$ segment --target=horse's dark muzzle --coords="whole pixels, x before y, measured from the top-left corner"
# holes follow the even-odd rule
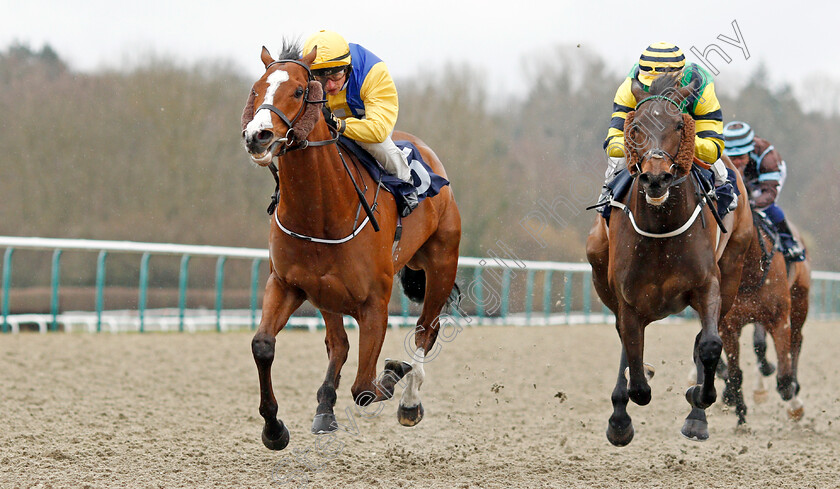
[[[639,181],[648,197],[657,198],[662,197],[668,190],[674,181],[674,175],[668,172],[656,174],[646,172],[639,175]]]

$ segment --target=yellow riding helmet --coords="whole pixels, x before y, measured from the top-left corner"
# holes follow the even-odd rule
[[[338,69],[345,68],[351,64],[351,59],[349,45],[345,39],[339,34],[333,31],[321,30],[308,38],[304,43],[303,54],[309,54],[313,48],[317,46],[317,55],[311,67],[313,72],[316,76],[323,75],[328,75],[338,71]]]
[[[685,57],[680,48],[673,44],[665,42],[656,42],[647,47],[640,57],[639,62],[639,73],[638,77],[641,82],[648,86],[660,75],[667,73],[679,72],[685,67]]]

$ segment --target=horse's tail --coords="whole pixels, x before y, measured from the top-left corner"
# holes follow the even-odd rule
[[[403,267],[399,273],[401,286],[402,286],[404,294],[412,301],[418,303],[422,303],[424,299],[426,284],[426,276],[424,270],[414,270],[408,267]]]
[[[426,276],[424,270],[414,270],[407,267],[403,267],[399,274],[401,285],[406,296],[411,300],[417,303],[422,303],[424,299],[426,284]],[[446,306],[458,308],[461,296],[460,289],[457,283],[455,283],[446,301]]]

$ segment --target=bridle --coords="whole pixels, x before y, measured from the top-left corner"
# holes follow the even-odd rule
[[[671,165],[669,171],[675,179],[671,186],[678,185],[687,179],[689,172],[678,178],[678,173],[670,171],[676,167],[678,168],[675,157],[668,152],[660,148],[652,148],[640,156],[635,166],[636,172],[631,175],[634,178],[641,173],[640,163],[649,158],[657,158],[661,159],[665,157],[671,161]],[[638,110],[640,106],[649,101],[659,99],[664,100],[675,106],[679,112],[682,112],[682,104],[669,97],[662,95],[651,95],[638,102],[634,110]],[[683,142],[681,137],[677,152],[678,155]]]
[[[339,136],[338,132],[329,126],[332,133],[334,133],[334,137],[328,140],[312,142],[307,139],[302,140],[296,145],[293,129],[295,125],[305,111],[307,104],[322,104],[326,103],[326,98],[318,100],[309,100],[309,93],[310,91],[309,82],[314,81],[314,77],[309,67],[301,61],[292,59],[286,59],[273,61],[266,66],[266,71],[272,66],[276,64],[289,63],[294,63],[306,69],[308,82],[303,95],[303,102],[294,117],[290,120],[286,114],[272,104],[263,104],[256,108],[254,114],[262,109],[266,109],[277,115],[283,123],[287,125],[288,129],[284,137],[276,140],[269,148],[269,150],[273,156],[278,157],[283,155],[289,151],[297,149],[302,149],[312,146],[322,146],[333,144],[337,141]]]

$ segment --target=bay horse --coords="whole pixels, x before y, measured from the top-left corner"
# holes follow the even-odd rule
[[[632,91],[638,103],[625,120],[627,165],[634,179],[625,203],[611,202],[625,212],[613,212],[609,227],[602,216],[598,215],[587,240],[587,257],[593,269],[593,283],[602,302],[614,312],[622,349],[617,382],[611,396],[613,412],[608,421],[607,438],[614,446],[625,446],[633,439],[634,429],[626,407],[631,398],[637,405],[647,405],[651,399],[649,381],[654,369],[643,362],[645,327],[652,322],[679,312],[689,305],[699,313],[702,331],[695,338],[693,356],[699,384],[689,388],[685,396],[692,408],[680,432],[687,438],[700,441],[709,437],[705,409],[715,401],[714,375],[723,345],[718,333],[718,323],[732,305],[738,289],[744,255],[752,235],[752,224],[743,181],[738,177],[739,206],[722,220],[728,232],[722,234],[696,182],[689,174],[694,156],[695,124],[690,115],[681,113],[683,103],[690,94],[693,86],[677,87],[674,77],[663,76],[654,81],[648,94],[637,80],[633,82]],[[731,161],[726,161],[728,167],[735,171]]]
[[[301,56],[299,45],[284,41],[281,56],[275,61],[264,46],[260,55],[266,71],[253,85],[242,118],[244,144],[254,164],[267,167],[277,158],[279,168],[276,177],[280,197],[272,214],[269,233],[270,271],[263,298],[262,317],[251,344],[260,382],[260,413],[265,421],[261,439],[267,448],[279,451],[287,446],[290,435],[283,421],[277,418],[278,404],[273,391],[271,373],[276,337],[291,315],[306,299],[320,310],[326,327],[327,374],[316,395],[318,403],[311,431],[316,434],[333,432],[338,428],[334,412],[341,369],[348,356],[349,344],[343,323],[344,314],[356,319],[359,329],[359,367],[350,393],[358,407],[392,398],[394,387],[405,375],[406,383],[398,410],[398,421],[407,427],[419,423],[424,413],[418,392],[424,379],[423,359],[435,343],[439,328],[439,315],[454,291],[462,223],[451,187],[446,185],[435,197],[427,198],[403,221],[401,237],[395,241],[399,217],[393,195],[381,191],[351,153],[343,156],[335,144],[337,137],[322,117],[322,88],[309,71],[317,50]],[[424,303],[415,330],[412,363],[386,360],[384,373],[377,378],[376,366],[388,324],[388,308],[395,273],[408,267],[401,275],[403,285],[422,292],[408,296]],[[393,138],[413,142],[433,171],[446,178],[445,168],[432,150],[418,138],[406,133],[395,132]],[[360,224],[362,198],[373,210]],[[366,223],[379,221],[378,231]]]
[[[810,257],[806,254],[806,261],[792,263],[789,271],[781,253],[774,252],[774,240],[769,231],[773,223],[768,223],[754,210],[753,215],[756,230],[745,257],[742,279],[734,304],[721,323],[720,332],[727,358],[726,386],[723,395],[724,402],[735,407],[739,425],[745,423],[747,410],[742,390],[743,374],[739,364],[739,340],[743,326],[751,322],[756,323],[756,334],[754,340],[758,347],[758,378],[754,401],[761,402],[766,399],[766,391],[763,387],[763,377],[772,373],[763,354],[766,349],[759,348],[767,330],[773,339],[778,362],[777,379],[777,390],[783,400],[789,401],[788,414],[791,419],[800,420],[804,414],[804,405],[798,397],[800,387],[797,376],[798,364],[802,342],[802,331],[809,307],[810,273]]]

